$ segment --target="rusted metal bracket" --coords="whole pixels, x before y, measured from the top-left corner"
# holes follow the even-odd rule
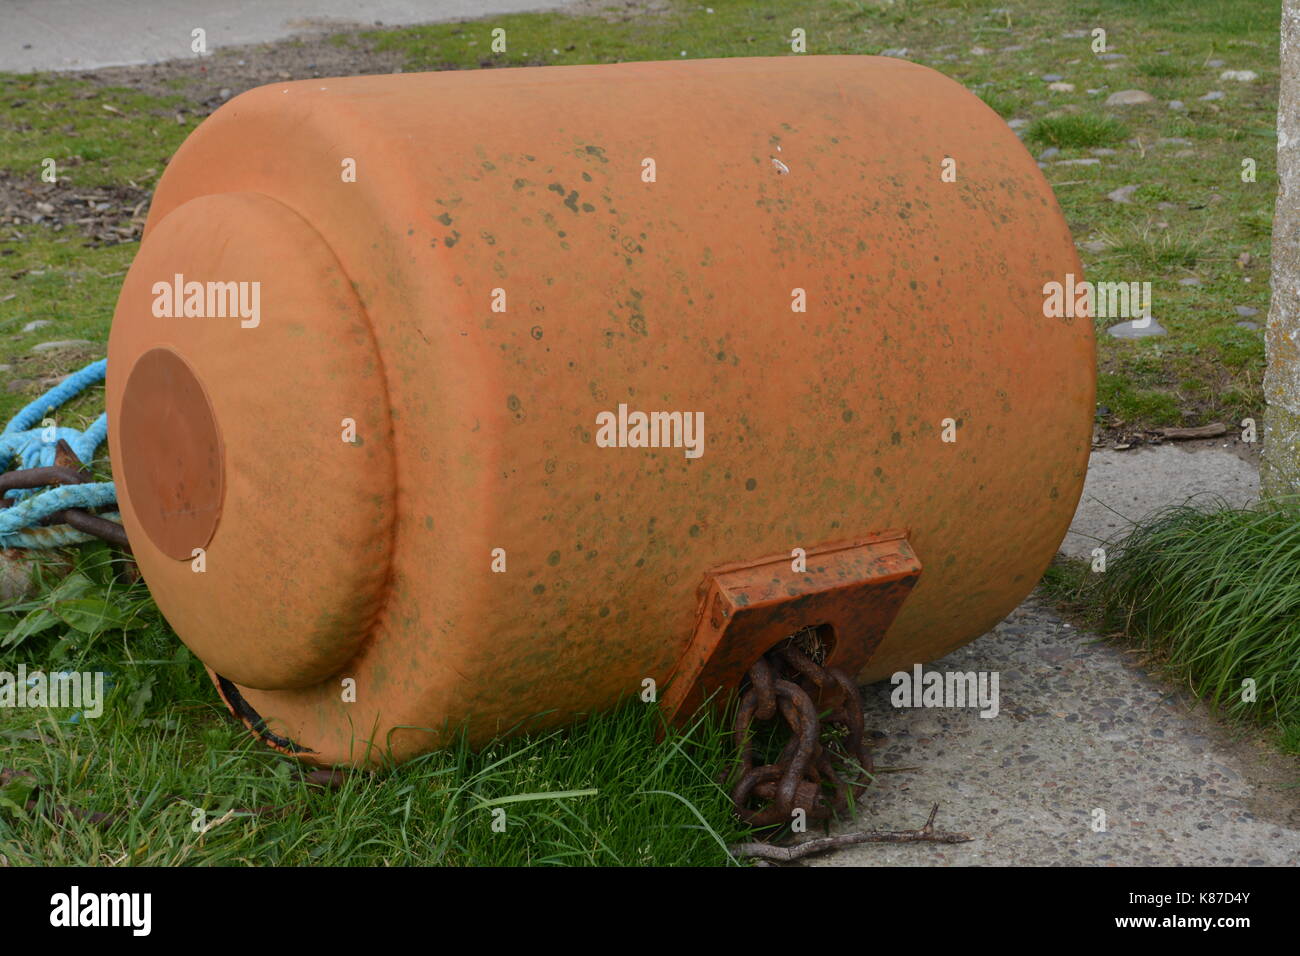
[[[795,571],[795,557],[785,554],[721,566],[705,574],[694,637],[671,674],[661,702],[669,721],[678,722],[689,718],[712,692],[738,688],[747,670],[771,648],[803,628],[815,627],[829,651],[823,664],[856,676],[869,660],[923,570],[903,530],[888,530],[858,539],[825,544],[805,550],[804,569]]]

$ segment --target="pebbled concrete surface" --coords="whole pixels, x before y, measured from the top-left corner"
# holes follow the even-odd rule
[[[891,705],[888,681],[866,687],[867,726],[888,730],[876,743],[877,768],[919,768],[879,774],[862,802],[863,818],[835,833],[858,828],[909,829],[921,826],[934,802],[941,804],[935,827],[969,833],[975,841],[963,844],[880,844],[851,847],[808,861],[810,865],[1295,865],[1300,862],[1300,790],[1295,789],[1297,762],[1246,740],[1233,740],[1194,699],[1143,670],[1134,654],[1066,623],[1040,598],[1034,595],[992,632],[925,669],[1000,672],[1000,715],[981,719],[976,709],[896,709]],[[1092,831],[1093,810],[1105,811],[1107,832]]]
[[[284,39],[298,34],[374,26],[377,21],[390,26],[484,17],[508,13],[557,9],[572,4],[575,0],[219,0],[27,0],[0,0],[0,71],[79,70],[192,58],[191,31],[197,27],[205,29],[208,52],[224,47]]]
[[[1266,741],[1222,727],[1204,705],[1143,667],[1138,653],[1069,624],[1036,592],[991,632],[924,670],[998,672],[1001,710],[996,718],[980,718],[978,709],[894,708],[890,682],[864,688],[868,727],[886,732],[876,740],[877,768],[916,768],[879,774],[862,801],[860,820],[833,833],[862,828],[911,829],[922,826],[933,803],[941,804],[936,828],[969,833],[975,841],[963,844],[867,844],[808,859],[807,865],[1111,865],[1298,865],[1300,856],[1300,759],[1280,755]],[[1239,506],[1258,496],[1258,477],[1251,453],[1218,444],[1094,451],[1083,499],[1063,552],[1086,559],[1097,542],[1123,533],[1129,520],[1202,492],[1218,493]],[[1106,832],[1092,830],[1095,808],[1105,811]]]
[[[1238,452],[1243,446],[1221,442],[1188,447],[1174,444],[1140,447],[1122,451],[1101,448],[1092,452],[1082,497],[1074,520],[1060,551],[1070,556],[1087,560],[1096,545],[1125,535],[1131,522],[1167,505],[1181,504],[1194,496],[1219,495],[1238,508],[1259,497],[1258,464]]]

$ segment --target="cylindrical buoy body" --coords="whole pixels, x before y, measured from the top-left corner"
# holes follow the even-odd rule
[[[371,765],[436,748],[463,726],[477,743],[503,731],[559,724],[666,681],[692,639],[705,574],[721,565],[901,528],[924,570],[859,676],[868,681],[940,656],[995,625],[1033,588],[1065,533],[1083,484],[1094,412],[1093,332],[1090,319],[1044,317],[1044,285],[1081,272],[1072,240],[1047,182],[1007,124],[955,81],[895,58],[802,56],[320,79],[261,87],[227,102],[184,143],[164,174],[117,308],[109,351],[110,440],[123,518],[142,572],[169,623],[209,668],[231,707],[270,741],[315,762]]]

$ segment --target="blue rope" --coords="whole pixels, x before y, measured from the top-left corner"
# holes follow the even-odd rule
[[[100,540],[97,536],[77,530],[65,524],[36,527],[5,536],[6,547],[36,549],[64,547],[92,541]],[[99,517],[120,523],[120,514],[114,511],[101,513]]]
[[[20,470],[54,465],[57,441],[64,439],[82,463],[89,463],[107,436],[107,414],[102,414],[85,431],[69,428],[43,428],[39,425],[50,413],[93,385],[105,381],[107,359],[101,359],[70,375],[61,383],[19,411],[0,434],[0,470],[6,470],[16,458]],[[6,509],[0,509],[0,547],[55,547],[85,538],[68,526],[41,527],[39,521],[67,508],[95,508],[116,504],[115,485],[112,481],[52,487],[45,489],[14,489],[6,494],[17,503]]]

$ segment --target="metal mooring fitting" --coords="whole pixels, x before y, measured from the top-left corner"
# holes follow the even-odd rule
[[[162,174],[110,333],[106,402],[118,505],[140,571],[174,631],[204,663],[230,709],[261,739],[314,764],[374,767],[442,747],[464,728],[475,747],[501,733],[559,726],[637,695],[649,680],[674,720],[747,680],[755,714],[777,714],[797,732],[793,751],[769,764],[758,731],[740,795],[748,815],[833,811],[865,760],[846,687],[938,658],[984,632],[1021,602],[1056,553],[1083,486],[1094,412],[1093,321],[1044,314],[1044,284],[1082,275],[1073,241],[1049,184],[1013,131],[969,90],[934,70],[891,57],[806,55],[312,79],[257,88],[227,101],[189,136]],[[813,627],[821,650],[778,644]],[[810,744],[822,725],[843,739]]]
[[[694,637],[677,664],[662,703],[671,720],[686,720],[710,695],[739,687],[746,674],[753,683],[753,670],[773,646],[788,646],[788,635],[812,627],[819,636],[818,657],[846,674],[858,674],[881,642],[922,571],[903,531],[885,531],[864,539],[828,544],[806,550],[794,561],[787,553],[716,568],[705,577]]]

